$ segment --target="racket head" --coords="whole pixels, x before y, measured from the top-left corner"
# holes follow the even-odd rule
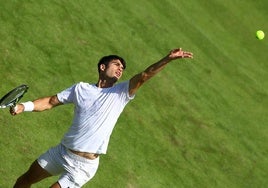
[[[29,87],[27,85],[23,84],[24,85],[21,85],[15,88],[9,92],[0,99],[0,108],[14,107],[16,104],[23,96],[27,91]]]

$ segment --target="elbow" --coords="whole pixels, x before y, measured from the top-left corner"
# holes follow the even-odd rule
[[[48,105],[49,104],[47,107],[48,110],[51,109],[56,106],[60,104],[60,103],[56,95],[55,95],[51,97],[50,97],[49,101]]]
[[[142,72],[140,80],[141,83],[143,83],[150,79],[151,78],[150,74],[149,74],[146,72]]]

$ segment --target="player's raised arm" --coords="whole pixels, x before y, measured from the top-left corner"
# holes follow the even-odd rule
[[[171,61],[176,59],[185,58],[193,58],[193,53],[185,51],[184,51],[180,48],[171,50],[169,54],[157,62],[151,65],[142,72],[138,74],[137,74],[130,79],[129,88],[129,93],[130,95],[134,95],[141,85],[144,83],[159,72]]]
[[[12,108],[10,112],[12,115],[16,115],[21,113],[25,111],[31,111],[40,112],[46,110],[48,110],[54,107],[62,104],[58,99],[56,95],[52,95],[54,96],[45,97],[37,99],[33,101],[29,101],[24,103],[18,104],[16,106],[13,111]]]

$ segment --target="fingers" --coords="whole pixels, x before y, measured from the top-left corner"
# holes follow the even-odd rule
[[[22,112],[23,112],[23,107],[22,109],[21,104],[19,104],[15,106],[11,106],[10,109],[10,114],[14,116]]]
[[[172,50],[170,54],[171,58],[177,59],[178,58],[193,58],[193,54],[192,52],[184,51],[183,52],[182,48],[179,48]]]
[[[190,52],[183,51],[182,58],[193,58],[193,54],[194,53]]]
[[[182,48],[179,48],[179,58],[193,58],[193,53],[192,52],[184,51],[183,52]]]
[[[193,58],[193,53],[192,52],[184,51],[183,51],[181,47],[180,50],[182,54],[182,58]]]

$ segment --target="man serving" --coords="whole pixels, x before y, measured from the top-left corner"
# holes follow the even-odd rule
[[[23,112],[39,112],[47,110],[63,104],[74,104],[74,116],[73,121],[68,131],[64,136],[60,144],[51,148],[37,159],[23,175],[18,178],[14,186],[16,188],[24,188],[29,187],[33,184],[51,176],[60,175],[58,181],[51,185],[51,188],[72,188],[81,187],[89,181],[95,174],[98,168],[100,155],[106,153],[110,137],[113,129],[121,113],[128,102],[133,99],[138,89],[148,80],[159,72],[169,63],[174,60],[184,58],[192,58],[194,55],[179,48],[171,51],[167,55],[157,62],[151,65],[143,71],[135,75],[129,80],[116,84],[121,77],[126,66],[125,60],[117,55],[111,55],[102,57],[98,64],[99,79],[96,84],[80,82],[62,91],[55,95],[45,97],[19,104],[10,110],[11,115],[17,115]]]

